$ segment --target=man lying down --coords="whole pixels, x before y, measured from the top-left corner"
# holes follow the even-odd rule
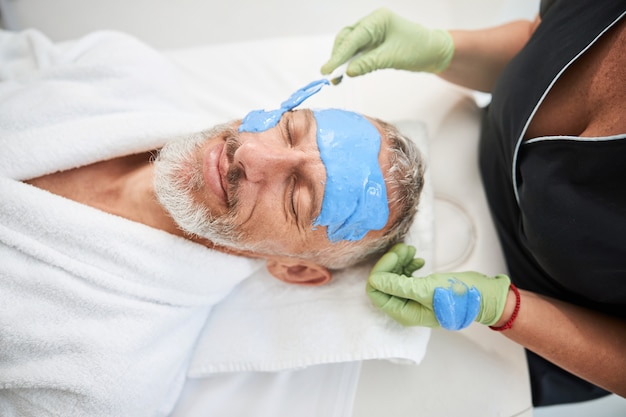
[[[38,32],[0,32],[0,257],[0,406],[2,416],[83,415],[93,416],[116,415],[149,416],[169,414],[180,392],[195,341],[212,307],[252,272],[260,258],[273,276],[290,283],[317,285],[330,281],[333,270],[356,264],[402,239],[414,216],[423,182],[423,166],[418,149],[391,125],[347,111],[335,109],[301,110],[294,108],[326,84],[317,80],[294,93],[274,111],[252,111],[245,118],[206,130],[206,119],[193,112],[169,65],[157,53],[126,35],[101,32],[70,43],[53,44]]]

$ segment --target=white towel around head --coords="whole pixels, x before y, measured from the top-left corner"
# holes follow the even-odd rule
[[[189,377],[202,377],[221,372],[252,371],[276,371],[306,367],[311,365],[373,359],[388,359],[420,363],[425,353],[431,330],[426,328],[403,327],[376,309],[365,295],[365,284],[371,265],[363,265],[335,273],[331,283],[321,287],[302,287],[284,283],[270,276],[267,271],[261,270],[238,286],[226,299],[216,306],[201,335],[188,373]],[[434,234],[433,192],[429,174],[427,169],[426,182],[417,215],[406,240],[417,247],[417,255],[426,259],[427,264],[420,272],[428,273],[433,258]],[[428,149],[425,129],[422,123],[415,121],[395,123],[399,128],[416,142],[426,157]]]

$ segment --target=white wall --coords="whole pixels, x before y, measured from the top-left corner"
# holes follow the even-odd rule
[[[306,1],[290,0],[230,0],[226,1],[206,0],[0,0],[5,28],[14,30],[35,26],[54,40],[63,40],[77,37],[97,29],[116,29],[131,33],[158,48],[175,48],[192,45],[282,36],[336,33],[340,28],[351,23],[375,9],[384,5],[404,16],[431,26],[466,28],[475,27],[516,17],[531,18],[537,10],[538,0],[387,0],[310,0]]]

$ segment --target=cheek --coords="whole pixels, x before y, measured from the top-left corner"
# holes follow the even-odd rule
[[[285,219],[284,209],[282,203],[283,196],[272,192],[268,190],[259,190],[263,195],[263,199],[249,198],[251,190],[243,186],[238,194],[238,203],[232,217],[234,222],[239,225],[239,228],[250,241],[271,243],[288,240],[290,236],[288,228],[288,224]]]

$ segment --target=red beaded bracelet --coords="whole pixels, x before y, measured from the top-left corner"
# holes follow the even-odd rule
[[[520,308],[521,300],[520,294],[517,288],[511,283],[510,287],[513,291],[516,297],[516,304],[513,312],[509,320],[503,325],[499,327],[489,326],[491,330],[497,331],[501,331],[506,330],[512,328],[513,323],[517,316]]]

